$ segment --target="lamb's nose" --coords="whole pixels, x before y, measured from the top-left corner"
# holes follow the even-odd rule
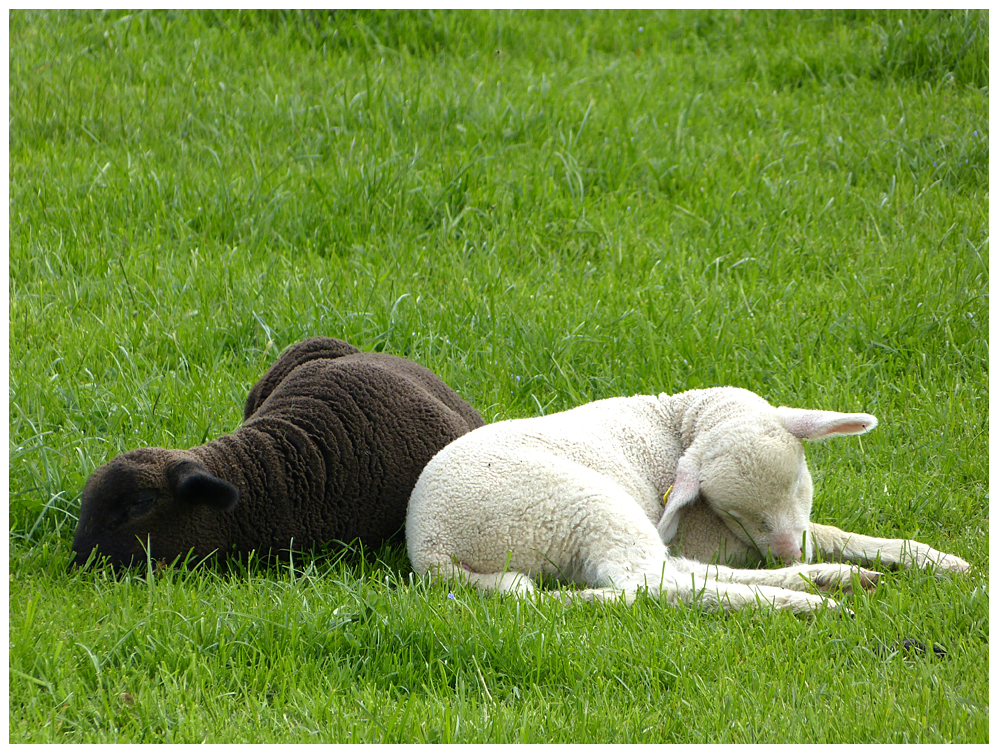
[[[774,555],[785,562],[798,562],[802,560],[802,552],[798,540],[787,538],[773,543],[771,550]]]
[[[779,555],[782,560],[789,563],[796,563],[802,561],[802,553],[800,547],[795,547],[790,551],[784,552]]]

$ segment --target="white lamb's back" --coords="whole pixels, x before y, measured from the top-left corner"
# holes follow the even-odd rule
[[[502,429],[496,434],[505,451],[514,452],[523,447],[532,457],[534,453],[544,453],[563,458],[603,474],[618,483],[645,507],[650,494],[654,509],[660,507],[661,498],[654,495],[654,487],[663,480],[655,478],[658,468],[676,465],[681,451],[678,446],[665,441],[660,425],[664,419],[661,403],[652,396],[636,396],[599,400],[558,414],[495,424]],[[494,445],[482,436],[482,446],[490,447]]]

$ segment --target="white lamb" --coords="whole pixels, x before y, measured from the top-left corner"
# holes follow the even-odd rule
[[[593,588],[553,594],[562,598],[605,599],[623,595],[630,602],[640,587],[668,601],[731,610],[764,604],[803,613],[838,604],[805,591],[810,587],[851,589],[854,574],[861,588],[874,588],[880,574],[841,563],[802,564],[771,570],[743,570],[670,555],[667,546],[679,529],[684,510],[694,511],[683,531],[687,551],[707,560],[720,546],[744,560],[760,560],[766,551],[786,561],[811,560],[816,548],[825,557],[863,564],[874,562],[967,570],[967,562],[916,542],[868,538],[809,523],[813,487],[800,440],[863,433],[877,425],[873,415],[774,408],[756,394],[737,388],[716,388],[679,394],[606,399],[550,416],[499,422],[479,428],[446,445],[425,467],[410,497],[406,526],[408,553],[417,574],[469,581],[484,590],[530,593],[538,575]]]

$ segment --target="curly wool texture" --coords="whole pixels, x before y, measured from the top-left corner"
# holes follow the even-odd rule
[[[344,341],[314,337],[289,348],[251,390],[246,403],[244,423],[234,432],[192,450],[141,449],[123,454],[95,471],[84,489],[74,547],[79,565],[85,563],[94,548],[118,565],[146,559],[143,545],[150,547],[152,558],[171,560],[192,551],[196,560],[217,553],[301,549],[328,542],[358,540],[372,547],[402,531],[409,495],[425,464],[447,443],[484,423],[479,414],[427,368],[393,355],[361,352]]]

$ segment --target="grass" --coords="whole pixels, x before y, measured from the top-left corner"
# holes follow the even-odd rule
[[[11,742],[426,742],[984,742],[988,740],[988,12],[394,12],[10,13],[9,202],[9,725]],[[977,571],[962,579],[909,571],[890,575],[875,594],[846,598],[856,620],[764,614],[706,615],[656,604],[563,607],[480,596],[414,581],[401,543],[367,553],[332,549],[284,567],[132,573],[66,572],[82,483],[97,465],[135,446],[190,447],[237,427],[247,389],[285,346],[316,333],[412,358],[437,372],[491,421],[555,411],[603,397],[729,384],[752,389],[776,404],[873,412],[882,424],[867,438],[809,445],[817,521],[876,535],[912,537],[971,560]],[[882,651],[905,636],[946,647],[944,659]]]

